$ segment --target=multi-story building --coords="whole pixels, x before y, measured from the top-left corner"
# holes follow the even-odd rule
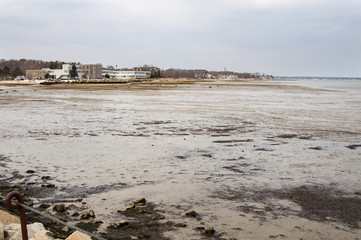
[[[128,80],[145,79],[150,78],[151,72],[149,71],[129,71],[111,70],[103,70],[102,73],[103,78],[106,78],[106,74],[107,76],[108,74],[109,78],[115,79]]]
[[[80,64],[78,68],[77,66],[77,71],[80,79],[102,79],[102,64]]]
[[[62,69],[57,69],[43,68],[40,70],[26,70],[26,74],[28,79],[32,79],[35,78],[39,79],[43,79],[45,74],[49,72],[49,77],[53,79],[57,79],[61,80],[64,79],[68,79],[70,78],[69,73],[72,66],[72,64],[62,64]],[[77,71],[78,75],[77,79],[101,79],[102,77],[102,65],[100,64],[76,64]]]
[[[50,78],[57,79],[69,79],[69,72],[71,65],[69,64],[62,64],[62,69],[58,69],[42,68],[42,70],[48,73],[49,73]]]
[[[26,78],[29,79],[44,79],[45,77],[46,71],[44,70],[26,70]]]

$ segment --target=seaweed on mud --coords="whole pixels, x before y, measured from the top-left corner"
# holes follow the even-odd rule
[[[122,189],[126,187],[126,183],[113,183],[115,184],[106,185],[102,185],[94,187],[77,186],[73,186],[69,188],[62,189],[63,194],[57,194],[62,198],[70,198],[68,197],[75,198],[82,198],[87,197],[93,194],[103,193],[109,191],[117,190],[118,189]]]
[[[150,125],[157,125],[166,124],[170,124],[174,122],[170,121],[148,121],[146,122],[139,122],[139,124]]]
[[[255,151],[274,151],[274,149],[264,148],[265,147],[261,148],[256,148]]]
[[[282,138],[294,138],[298,136],[297,134],[280,134],[282,135],[278,135],[275,137]]]
[[[237,190],[228,189],[214,193],[213,197],[236,201],[263,203],[275,214],[276,210],[279,210],[279,205],[276,209],[274,199],[287,200],[291,201],[297,204],[301,207],[301,211],[297,213],[301,217],[317,221],[339,221],[353,228],[360,228],[359,224],[361,220],[361,197],[356,194],[349,194],[331,187],[314,185],[305,185],[297,187],[282,189],[248,189],[244,187]],[[282,214],[294,214],[294,212],[286,208],[282,209]]]
[[[218,140],[212,142],[214,143],[240,143],[251,142],[255,141],[252,139],[242,139],[238,140]]]
[[[311,147],[308,149],[317,150],[321,150],[323,149],[319,146],[315,147]]]
[[[6,167],[6,163],[4,162],[9,162],[8,157],[7,159],[4,155],[0,154],[0,167]]]
[[[354,145],[345,146],[348,148],[353,150],[359,147],[361,147],[361,144],[352,144]]]
[[[142,205],[137,205],[132,208],[128,208],[123,211],[121,210],[118,211],[119,214],[131,219],[124,224],[114,224],[107,227],[106,233],[107,239],[128,239],[129,236],[137,236],[139,240],[143,238],[152,239],[169,239],[162,236],[162,232],[171,230],[174,225],[170,222],[161,223],[158,221],[165,218],[157,212],[154,205],[149,203]]]
[[[244,171],[239,169],[238,166],[225,166],[222,168],[230,170],[236,173],[244,173]]]

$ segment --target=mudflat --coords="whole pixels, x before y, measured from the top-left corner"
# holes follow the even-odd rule
[[[42,209],[97,233],[109,239],[127,239],[131,236],[152,239],[357,239],[361,234],[361,95],[361,81],[235,81],[170,82],[125,84],[0,86],[0,144],[1,194],[16,190],[22,191],[35,208]],[[145,197],[146,203],[134,205],[133,200]],[[59,204],[64,204],[64,211],[58,211]],[[58,230],[59,235],[68,233]]]

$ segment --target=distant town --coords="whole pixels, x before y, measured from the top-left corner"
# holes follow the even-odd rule
[[[205,79],[222,79],[226,80],[247,79],[273,79],[273,76],[259,73],[240,73],[226,70],[222,71],[211,71],[200,69],[193,70],[181,69],[170,69],[164,70],[152,65],[144,65],[131,68],[118,68],[118,66],[104,66],[99,63],[85,63],[75,62],[69,63],[58,61],[29,60],[25,59],[15,60],[10,60],[0,59],[0,80],[14,80],[18,81],[31,80],[55,81],[59,82],[66,81],[78,81],[83,82],[104,80],[123,81],[141,81],[146,79],[169,78]]]

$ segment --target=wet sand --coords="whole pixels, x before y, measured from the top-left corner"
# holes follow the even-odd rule
[[[194,82],[187,84],[58,85],[50,86],[0,86],[0,162],[2,186],[17,184],[34,202],[34,207],[38,207],[41,203],[74,205],[79,211],[94,210],[97,220],[102,221],[97,232],[106,232],[109,226],[122,219],[133,219],[119,213],[134,199],[144,196],[150,204],[148,211],[154,211],[163,217],[154,219],[158,226],[149,237],[153,239],[165,238],[174,239],[266,239],[356,239],[360,236],[361,204],[361,82],[274,81],[258,82],[227,82]],[[216,232],[210,235],[204,234],[204,226],[212,226]],[[192,210],[197,211],[197,217],[191,218],[184,214]],[[78,216],[68,220],[78,220]]]

